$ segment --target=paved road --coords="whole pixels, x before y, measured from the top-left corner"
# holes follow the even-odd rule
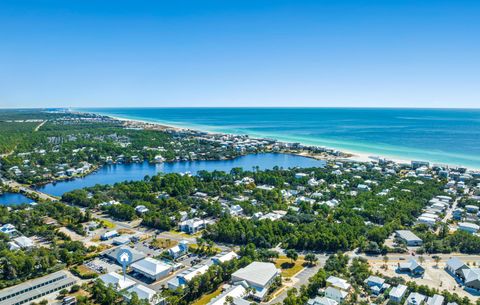
[[[58,201],[58,198],[55,197],[45,193],[39,191],[27,186],[21,184],[15,181],[11,180],[4,180],[4,183],[9,187],[13,188],[17,188],[22,192],[28,194],[32,194],[37,195],[40,199],[48,201]]]

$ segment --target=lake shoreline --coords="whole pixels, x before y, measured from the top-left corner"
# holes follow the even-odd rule
[[[171,173],[190,174],[194,175],[201,171],[220,171],[229,172],[232,168],[241,167],[245,170],[251,170],[255,167],[259,166],[262,170],[272,169],[276,166],[286,168],[301,167],[299,168],[320,167],[326,166],[326,161],[290,154],[270,152],[264,153],[248,154],[229,160],[209,160],[179,161],[159,163],[149,163],[147,160],[139,163],[125,163],[106,165],[101,167],[96,171],[89,175],[80,178],[52,183],[35,188],[36,190],[46,194],[60,197],[66,192],[87,187],[91,187],[98,184],[103,185],[107,184],[112,185],[119,182],[130,181],[140,181],[146,176],[152,176],[161,173],[167,174]]]

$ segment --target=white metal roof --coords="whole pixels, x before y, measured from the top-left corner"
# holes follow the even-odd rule
[[[270,280],[278,274],[278,270],[273,263],[257,262],[253,262],[245,267],[238,270],[232,274],[232,278],[237,278],[241,280],[244,280],[250,283],[260,286],[264,287]]]
[[[147,257],[143,259],[132,264],[131,267],[136,270],[146,274],[154,276],[158,274],[166,271],[172,268],[168,265],[160,261],[153,258]]]

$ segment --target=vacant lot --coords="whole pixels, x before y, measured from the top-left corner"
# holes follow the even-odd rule
[[[178,243],[178,241],[170,239],[164,238],[157,238],[151,242],[151,245],[158,248],[170,248],[176,246]]]

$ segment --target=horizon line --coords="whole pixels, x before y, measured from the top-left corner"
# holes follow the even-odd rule
[[[51,109],[137,109],[141,108],[146,109],[393,109],[405,109],[428,110],[480,110],[480,106],[476,108],[472,107],[400,107],[378,106],[277,106],[279,107],[271,106],[121,106],[117,107],[107,106],[83,106],[79,107],[63,106],[51,107],[47,106],[45,107],[0,107],[0,110],[8,110]]]

